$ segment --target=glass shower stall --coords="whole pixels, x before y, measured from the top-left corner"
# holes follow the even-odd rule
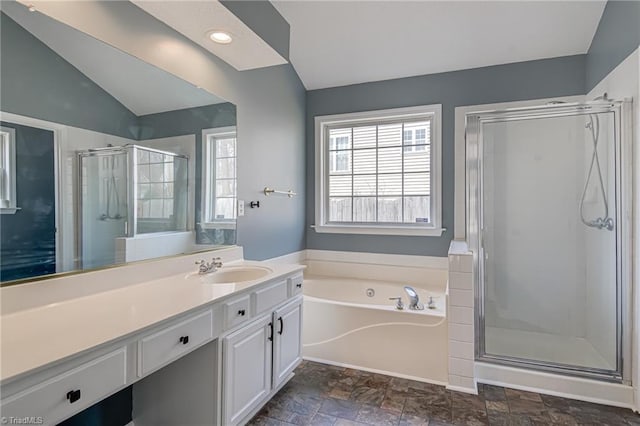
[[[139,235],[152,233],[186,231],[188,222],[188,160],[186,156],[137,145],[124,146],[93,149],[78,152],[79,175],[78,179],[79,185],[77,222],[77,250],[78,268],[85,269],[118,263],[117,238],[134,238]]]
[[[477,333],[476,358],[481,361],[620,382],[626,379],[623,360],[629,349],[629,333],[630,291],[630,206],[623,190],[630,187],[630,175],[623,163],[623,125],[624,104],[606,99],[584,104],[555,103],[538,107],[468,114],[466,118],[467,141],[468,235],[475,252]]]

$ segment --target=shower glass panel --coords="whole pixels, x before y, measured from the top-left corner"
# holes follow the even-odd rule
[[[476,117],[479,195],[478,199],[479,221],[478,225],[480,296],[480,359],[588,376],[593,375],[613,379],[621,378],[621,313],[618,254],[619,247],[617,150],[614,112],[606,109],[586,113],[587,109],[568,109],[565,114],[529,113]]]

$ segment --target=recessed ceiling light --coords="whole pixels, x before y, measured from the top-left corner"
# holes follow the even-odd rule
[[[219,30],[215,30],[208,33],[209,38],[213,41],[220,44],[228,44],[232,42],[232,37],[228,32]]]

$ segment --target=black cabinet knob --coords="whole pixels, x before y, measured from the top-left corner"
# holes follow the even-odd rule
[[[298,288],[301,288],[302,287],[302,283],[300,283],[296,284],[297,289]]]
[[[66,394],[66,399],[71,403],[73,403],[77,401],[81,398],[81,392],[78,388],[78,390],[74,390],[70,391]]]
[[[241,316],[245,316],[246,312],[245,309],[240,309],[242,310],[238,310],[238,315]]]
[[[179,340],[179,342],[183,344],[184,345],[188,344],[189,340],[189,336],[188,335],[186,336],[181,336]]]

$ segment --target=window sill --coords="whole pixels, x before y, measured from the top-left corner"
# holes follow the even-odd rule
[[[235,221],[231,222],[207,222],[199,223],[200,227],[203,229],[236,229],[236,225]]]
[[[373,226],[343,225],[322,225],[318,226],[312,226],[315,232],[322,233],[351,234],[376,235],[416,236],[441,236],[447,228],[431,228],[423,227],[397,226],[399,227],[387,226],[383,227]]]

